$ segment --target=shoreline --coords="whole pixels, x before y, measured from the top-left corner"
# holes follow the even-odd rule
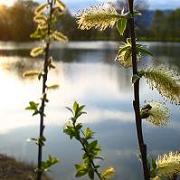
[[[34,173],[35,166],[33,164],[29,164],[25,162],[19,161],[12,157],[2,154],[0,154],[0,179],[13,180],[26,180],[24,179],[30,180],[34,180],[35,178],[35,171]],[[52,180],[51,178],[46,175],[44,175],[43,180]]]

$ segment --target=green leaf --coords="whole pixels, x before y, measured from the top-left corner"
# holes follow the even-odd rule
[[[97,147],[98,143],[98,142],[99,141],[95,140],[91,142],[88,146],[89,149],[95,149]]]
[[[78,109],[79,105],[76,101],[75,101],[73,105],[73,110],[75,113],[75,115]]]
[[[89,168],[88,175],[91,180],[94,180],[94,172],[93,168]]]
[[[73,111],[70,107],[66,107],[67,111],[68,109],[73,115]]]
[[[152,157],[152,168],[155,170],[157,167],[156,162]]]
[[[87,174],[88,173],[88,169],[87,165],[83,163],[84,164],[76,164],[75,166],[77,173],[76,172],[76,177],[81,177]]]
[[[127,49],[131,49],[131,46],[126,44],[125,46],[121,47],[120,48],[118,52],[118,54],[124,53],[122,52],[129,50]]]
[[[47,160],[48,161],[43,161],[41,165],[42,170],[44,171],[48,171],[50,167],[51,167],[59,162],[59,159],[50,155],[49,156]]]
[[[35,103],[34,101],[30,101],[29,103],[29,107],[25,108],[28,110],[37,110],[37,108],[39,104],[40,103]]]
[[[94,134],[94,133],[90,128],[86,128],[84,132],[84,135],[87,140],[92,138]]]
[[[75,128],[77,130],[75,131],[79,131],[82,127],[82,124],[80,123],[78,123]]]
[[[76,135],[76,131],[73,126],[69,125],[68,125],[64,128],[63,132],[71,137],[70,138],[71,140],[74,136],[75,138],[77,134]]]
[[[95,140],[93,141],[87,145],[88,152],[91,153],[92,157],[93,155],[93,158],[97,157],[97,156],[101,150],[100,145],[99,147],[98,142],[99,141]]]
[[[85,107],[85,105],[80,106],[79,104],[79,111],[82,111]]]
[[[38,114],[39,112],[38,108],[39,104],[40,103],[35,103],[34,101],[30,101],[29,104],[29,106],[24,109],[34,111],[33,114],[33,116]]]
[[[75,117],[77,118],[75,119],[79,118],[82,114],[88,114],[85,112],[78,111],[78,112]]]
[[[30,141],[32,141],[36,143],[38,145],[44,146],[45,144],[46,138],[43,136],[39,138],[31,138]]]
[[[118,21],[116,26],[121,36],[123,35],[127,25],[127,19],[123,18],[122,18]]]
[[[142,55],[146,55],[153,56],[153,54],[145,48],[142,46],[138,47],[138,45],[136,48],[138,52],[142,54]]]
[[[104,159],[104,158],[100,156],[96,156],[95,159],[105,160]],[[98,169],[100,167],[99,165]]]

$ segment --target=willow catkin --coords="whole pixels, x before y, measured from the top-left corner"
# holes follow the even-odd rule
[[[155,68],[151,68],[144,70],[140,71],[140,75],[145,77],[147,79],[147,83],[151,86],[152,90],[154,88],[156,88],[160,94],[164,97],[169,99],[171,103],[180,104],[180,78],[178,74],[173,71],[168,69],[168,68],[162,66],[160,67]]]
[[[171,177],[176,174],[177,176],[180,172],[180,153],[178,152],[168,152],[170,153],[159,156],[158,157],[156,161],[157,170],[156,171],[156,175],[162,177]]]
[[[149,115],[146,120],[156,126],[163,127],[167,125],[170,119],[170,113],[168,108],[161,103],[159,102],[152,102],[150,103],[151,109],[149,109],[148,114]]]
[[[111,6],[106,7],[103,5],[98,5],[100,6],[95,6],[91,7],[88,9],[83,10],[78,16],[77,14],[77,22],[79,26],[78,28],[82,30],[88,30],[92,28],[98,29],[101,31],[102,31],[109,27],[112,28],[116,23],[122,16],[119,14],[117,12],[115,8]]]

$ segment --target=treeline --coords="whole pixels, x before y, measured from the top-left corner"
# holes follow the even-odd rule
[[[180,41],[180,9],[177,9],[173,11],[162,11],[158,10],[155,12],[150,31],[149,30],[150,34],[149,39],[158,40],[163,40],[176,41]],[[145,35],[144,35],[147,39],[149,37]]]
[[[0,6],[0,40],[5,41],[31,41],[30,35],[35,29],[35,25],[33,21],[33,13],[35,8],[39,4],[29,0],[24,1],[18,0],[12,7]],[[154,12],[148,13],[151,11],[145,10],[142,12],[144,16],[137,17],[137,33],[141,40],[153,40],[164,41],[168,40],[173,41],[180,41],[180,9],[172,11],[160,11],[158,10]],[[109,29],[105,31],[101,32],[95,31],[96,30],[82,31],[77,29],[77,24],[75,20],[74,15],[73,17],[69,11],[64,16],[60,18],[60,22],[58,25],[62,32],[68,36],[70,40],[119,40],[119,36],[116,30]],[[145,25],[150,23],[148,22],[152,22],[150,26]],[[126,32],[126,33],[128,37],[128,32]]]
[[[35,29],[35,25],[33,22],[33,14],[34,9],[38,4],[29,0],[30,1],[20,1],[20,0],[16,2],[12,7],[0,6],[0,40],[5,41],[28,41],[30,40],[30,36],[29,36]]]

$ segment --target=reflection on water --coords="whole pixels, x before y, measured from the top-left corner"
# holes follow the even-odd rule
[[[122,69],[117,63],[113,61],[116,55],[116,51],[118,44],[113,42],[107,43],[84,43],[72,43],[59,47],[55,44],[52,52],[56,59],[56,70],[50,73],[49,84],[56,83],[60,85],[59,89],[48,93],[50,101],[48,105],[48,111],[46,121],[47,127],[45,131],[48,140],[45,148],[44,158],[49,154],[58,156],[61,160],[61,164],[54,167],[52,175],[55,179],[70,180],[74,179],[74,169],[73,164],[80,162],[81,149],[78,143],[69,140],[69,138],[62,133],[62,129],[67,119],[71,115],[66,111],[65,106],[69,106],[76,100],[85,105],[88,115],[84,116],[81,120],[96,131],[96,136],[99,140],[102,147],[105,159],[102,166],[115,166],[117,172],[114,179],[133,180],[141,180],[141,167],[136,154],[138,154],[133,111],[131,104],[132,98],[132,87],[130,82],[131,76],[131,71]],[[33,59],[29,57],[29,49],[33,44],[19,45],[17,49],[15,45],[8,44],[7,49],[0,44],[0,51],[1,55],[0,66],[0,80],[1,84],[0,97],[1,101],[0,106],[0,119],[1,123],[0,130],[0,142],[1,140],[0,152],[12,155],[19,159],[31,162],[36,162],[37,150],[36,146],[26,141],[29,137],[36,137],[38,133],[38,126],[39,122],[38,117],[31,117],[30,113],[24,110],[30,100],[39,100],[41,92],[40,82],[34,79],[24,79],[22,75],[24,72],[31,69],[40,70],[42,63],[41,59]],[[151,155],[156,155],[171,150],[179,150],[180,124],[178,121],[179,114],[178,107],[169,104],[172,114],[172,120],[167,128],[161,129],[152,127],[150,124],[144,123],[144,130],[145,138]],[[149,48],[154,52],[154,60],[146,58],[143,63],[140,63],[141,66],[165,64],[175,68],[180,72],[180,64],[178,60],[178,51],[180,44],[164,44],[148,43]],[[143,81],[141,84],[142,102],[146,99],[151,101],[153,96],[157,101],[162,99],[156,91],[151,91]]]

